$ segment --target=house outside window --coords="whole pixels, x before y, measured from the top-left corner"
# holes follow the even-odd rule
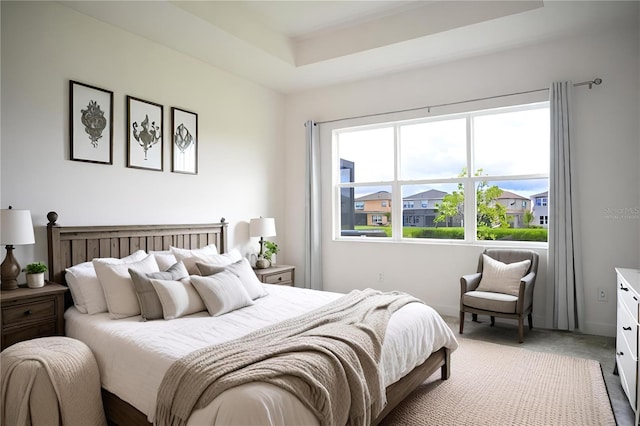
[[[354,189],[356,200],[384,191],[389,195],[387,224],[390,228],[386,236],[395,240],[412,239],[447,239],[469,241],[486,240],[529,241],[524,232],[519,233],[517,229],[538,225],[531,220],[532,194],[548,191],[549,171],[549,109],[548,102],[517,106],[333,130],[333,158],[354,163],[355,174],[352,182],[339,182],[334,176],[332,185],[337,194],[345,188]],[[547,242],[546,229],[535,229],[527,235],[535,234],[538,241]],[[334,220],[339,220],[341,214],[333,214]],[[334,222],[335,229],[340,229],[340,223]],[[436,191],[434,196],[425,195],[431,191]],[[546,199],[540,201],[546,207]]]
[[[364,208],[364,202],[355,202],[355,209],[358,210],[363,210]]]

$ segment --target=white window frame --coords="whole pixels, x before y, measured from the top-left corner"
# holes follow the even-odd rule
[[[538,101],[525,104],[443,115],[416,119],[404,120],[332,129],[331,142],[333,206],[333,240],[338,241],[350,241],[357,240],[430,244],[468,244],[524,246],[531,247],[547,247],[549,242],[477,240],[477,207],[475,201],[475,190],[477,183],[484,181],[495,182],[507,180],[520,180],[549,179],[551,173],[539,174],[473,176],[475,168],[473,156],[473,117],[549,107],[549,101]],[[405,125],[446,120],[453,120],[466,117],[467,144],[466,148],[467,162],[467,175],[463,177],[430,179],[404,180],[399,179],[400,163],[399,137],[400,127]],[[458,240],[411,238],[402,238],[404,204],[402,197],[402,186],[407,185],[440,184],[444,183],[463,184],[465,204],[463,218],[464,224],[464,240]],[[394,179],[389,181],[341,183],[339,177],[339,162],[337,146],[339,133],[367,130],[394,127]],[[391,206],[391,217],[392,233],[391,237],[364,237],[341,236],[340,221],[340,188],[373,187],[390,186],[392,195]],[[474,200],[470,204],[467,200]]]

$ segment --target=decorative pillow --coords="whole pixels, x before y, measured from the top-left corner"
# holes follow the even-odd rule
[[[169,320],[206,310],[202,300],[188,277],[178,281],[170,280],[151,279],[151,282],[160,300],[163,311],[164,319]]]
[[[131,277],[129,273],[129,269],[133,269],[141,273],[159,272],[158,266],[153,255],[147,255],[144,259],[137,262],[123,263],[124,262],[114,263],[101,259],[94,259],[93,264],[104,293],[111,319],[117,319],[124,318],[141,314],[140,305],[136,295]]]
[[[257,277],[250,264],[245,257],[241,261],[233,263],[233,264],[227,267],[227,270],[237,275],[245,289],[251,298],[252,299],[256,299],[267,295],[268,294],[263,285]]]
[[[75,307],[82,313],[88,313],[87,304],[81,287],[85,287],[84,292],[88,292],[92,291],[99,294],[102,298],[100,306],[96,306],[92,308],[92,312],[102,310],[102,312],[106,311],[106,304],[98,278],[91,262],[85,262],[66,269],[65,278],[73,299]]]
[[[148,254],[154,255],[155,258],[161,271],[165,271],[173,265],[177,263],[177,260],[174,254],[170,251],[149,251]]]
[[[196,264],[201,276],[210,276],[226,270],[233,273],[239,278],[241,283],[245,288],[251,299],[256,299],[267,295],[267,292],[250,265],[249,261],[245,257],[239,261],[225,267],[222,267],[214,265],[197,262]]]
[[[177,260],[182,261],[191,275],[197,275],[199,272],[196,263],[198,262],[222,267],[227,266],[242,259],[242,256],[237,249],[234,249],[229,252],[222,254],[209,254],[193,250],[188,253],[178,252],[174,252]]]
[[[211,244],[202,248],[196,249],[187,249],[170,246],[169,252],[175,255],[180,255],[187,258],[190,254],[209,254],[214,255],[219,253],[215,244]]]
[[[518,296],[521,278],[527,273],[531,263],[528,259],[523,261],[506,264],[483,254],[483,268],[482,277],[479,285],[476,291],[482,291],[502,293]]]
[[[206,263],[196,262],[196,266],[199,272],[199,275],[204,276],[210,276],[225,271],[228,266],[219,266]]]
[[[140,305],[141,315],[145,320],[163,319],[163,309],[159,298],[151,282],[151,279],[173,280],[176,281],[184,278],[188,278],[189,274],[181,261],[173,265],[163,272],[156,272],[144,274],[130,268],[128,271],[132,279],[135,292],[137,296]]]
[[[246,306],[254,304],[237,276],[233,273],[229,271],[224,271],[208,277],[191,276],[193,285],[200,295],[205,304],[208,311],[211,316],[218,316]]]
[[[87,313],[91,315],[109,311],[103,291],[92,262],[85,262],[66,269],[65,277],[74,301],[80,312]],[[102,260],[113,262],[125,262],[125,263],[138,261],[148,256],[143,250],[139,250],[121,259],[111,258],[102,258]]]

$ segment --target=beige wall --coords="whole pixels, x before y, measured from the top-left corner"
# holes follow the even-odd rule
[[[2,1],[1,184],[0,203],[3,209],[10,205],[31,210],[36,228],[36,245],[19,247],[16,254],[21,265],[33,260],[46,260],[46,213],[51,210],[58,211],[61,225],[218,222],[224,216],[230,224],[230,246],[243,246],[248,243],[248,220],[259,215],[276,217],[278,240],[285,235],[282,192],[272,190],[283,186],[283,96],[167,48],[93,19],[55,2],[8,2]],[[164,140],[164,173],[126,168],[126,98],[127,94],[164,105],[165,138],[170,124],[170,107],[174,106],[198,113],[199,124],[199,175],[171,174],[170,145]],[[114,161],[112,166],[69,161],[68,86],[71,79],[114,91]]]
[[[582,239],[586,316],[583,330],[593,334],[615,335],[616,309],[614,266],[640,267],[640,219],[608,219],[604,208],[640,207],[638,154],[640,137],[637,123],[639,82],[638,49],[638,26],[605,33],[586,34],[582,37],[542,44],[387,76],[299,93],[286,97],[286,117],[287,163],[291,166],[286,180],[288,237],[289,262],[303,265],[304,167],[304,120],[323,121],[387,111],[392,111],[547,87],[553,81],[570,79],[576,82],[601,77],[605,84],[592,90],[582,87],[575,91],[575,138],[577,159],[576,192],[581,219],[580,235]],[[323,230],[324,273],[326,289],[342,292],[355,288],[374,287],[407,291],[423,299],[444,314],[457,315],[459,303],[459,276],[475,270],[478,254],[484,249],[480,245],[347,242],[333,242],[331,232],[331,189],[324,185]],[[535,295],[534,325],[550,326],[552,295],[545,276],[547,249],[535,248],[542,255]],[[330,149],[325,126],[321,125],[324,183],[330,182]],[[597,288],[605,288],[608,293],[608,302],[597,302]],[[490,103],[495,106],[518,99],[506,98]],[[374,266],[369,259],[377,259]]]

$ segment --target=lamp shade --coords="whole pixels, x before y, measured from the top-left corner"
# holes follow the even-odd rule
[[[255,218],[250,220],[250,237],[265,237],[276,236],[275,219],[273,218]]]
[[[30,211],[28,210],[11,209],[0,209],[0,244],[5,245],[18,245],[35,244],[34,231]]]

